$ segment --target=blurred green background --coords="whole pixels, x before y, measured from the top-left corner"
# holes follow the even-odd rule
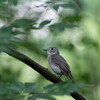
[[[40,64],[44,66],[49,68],[49,70],[53,73],[48,64],[47,60],[47,56],[43,50],[45,48],[53,46],[58,48],[61,54],[67,61],[70,66],[72,73],[74,77],[77,82],[86,84],[90,86],[89,90],[81,92],[89,100],[100,100],[100,9],[100,0],[0,0],[0,52],[3,46],[7,45],[11,46],[24,54],[28,56]],[[46,80],[39,74],[26,65],[12,57],[1,51],[0,58],[0,100],[35,100],[35,97],[32,97],[31,94],[23,93],[24,86],[28,86],[27,90],[29,93],[34,84],[38,89],[43,91],[42,87],[52,83]],[[62,95],[57,95],[52,98],[46,97],[51,100],[55,100],[54,98],[58,100],[66,100],[68,97],[68,100],[74,100],[70,96]],[[45,100],[41,96],[36,100]],[[66,80],[64,76],[62,78]],[[12,87],[10,89],[7,87]],[[9,93],[12,92],[14,93]]]

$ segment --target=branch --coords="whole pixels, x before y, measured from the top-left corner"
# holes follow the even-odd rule
[[[61,81],[59,77],[58,79],[55,75],[48,71],[48,69],[43,67],[28,57],[21,53],[9,47],[5,47],[7,48],[3,48],[3,52],[4,52],[13,57],[19,60],[28,65],[33,69],[39,73],[48,80],[49,80],[54,83],[57,83]]]
[[[52,82],[53,83],[57,83],[61,82],[61,79],[55,76],[55,75],[48,71],[49,70],[45,68],[40,65],[28,57],[21,53],[9,47],[6,47],[5,49],[4,47],[2,51],[15,58],[30,66],[30,67],[39,73],[48,80]],[[85,98],[78,93],[76,92],[74,92],[70,94],[75,100],[87,100]]]

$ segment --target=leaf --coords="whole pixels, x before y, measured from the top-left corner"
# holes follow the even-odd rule
[[[25,92],[28,93],[36,93],[38,85],[38,83],[25,83]]]
[[[0,0],[0,3],[9,2],[9,4],[17,5],[18,4],[18,0]]]
[[[75,9],[76,8],[76,4],[72,2],[67,2],[69,3],[64,3],[60,5],[61,7],[66,8],[74,8]]]
[[[26,32],[22,32],[22,31],[17,30],[12,32],[13,35],[22,34],[26,34]]]
[[[6,93],[6,91],[4,87],[5,87],[3,82],[0,82],[0,96]]]
[[[48,85],[48,86],[44,88],[47,92],[48,94],[57,95],[64,95],[69,94],[75,91],[80,91],[78,90],[85,88],[83,87],[87,87],[87,85],[83,84],[79,83],[81,84],[77,83],[72,83],[60,82],[62,83]]]
[[[10,83],[0,82],[0,100],[19,100],[20,98],[20,100],[26,96],[22,96],[24,95],[22,94],[24,89],[24,84],[23,84],[19,82],[14,83]],[[4,99],[1,99],[2,98]]]
[[[52,20],[48,20],[41,22],[39,26],[39,28],[41,28],[50,23],[51,21]]]
[[[18,4],[18,0],[11,0],[13,5],[17,5]]]
[[[10,40],[10,43],[13,44],[18,43],[22,43],[22,40],[21,39],[16,37],[12,37]]]
[[[39,93],[37,97],[49,100],[57,100],[53,97],[52,96],[52,95],[46,93],[45,95],[45,93],[41,93],[40,95]]]
[[[13,28],[10,24],[10,26],[6,26],[1,28],[0,31],[0,52],[2,50],[2,46],[10,44],[21,43],[22,41],[22,40],[16,37],[14,37],[18,34],[26,34],[26,32],[22,32],[18,30],[13,30]]]
[[[55,24],[49,26],[49,27],[51,30],[64,31],[65,28],[69,28],[78,27],[78,25],[77,24],[67,23],[57,23]]]
[[[20,94],[24,89],[24,84],[20,83],[21,82],[17,82],[15,83],[11,83],[13,84],[9,83],[7,85],[8,87],[7,88],[8,90],[13,92],[14,93],[19,93]]]
[[[1,3],[8,1],[9,0],[0,0],[0,4]]]
[[[12,28],[8,26],[9,27],[4,27],[0,29],[0,44],[4,44],[9,43],[9,41],[12,35],[11,36]]]
[[[35,21],[31,19],[28,19],[24,18],[22,19],[18,19],[14,21],[11,25],[12,27],[21,28],[29,28],[36,23],[35,22]]]
[[[72,2],[67,2],[69,3],[59,3],[54,5],[53,7],[57,12],[58,10],[59,7],[68,8],[76,9],[77,8],[76,4]]]
[[[31,95],[33,96],[28,97],[28,100],[36,100],[37,96],[35,95]]]
[[[63,23],[58,23],[56,24],[51,25],[48,27],[52,30],[54,30],[63,31],[65,27],[65,24]]]

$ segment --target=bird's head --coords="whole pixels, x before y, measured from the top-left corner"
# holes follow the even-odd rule
[[[59,52],[57,48],[55,47],[50,47],[46,49],[43,50],[46,51],[48,54],[49,55],[59,54]]]

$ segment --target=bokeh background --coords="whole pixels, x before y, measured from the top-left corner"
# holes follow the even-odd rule
[[[42,49],[47,48],[53,46],[58,48],[60,52],[60,53],[67,61],[70,66],[72,73],[74,77],[77,82],[82,83],[89,85],[89,89],[86,90],[88,91],[82,92],[88,99],[89,100],[99,100],[100,98],[100,0],[0,0],[0,51],[2,47],[2,46],[9,45],[15,48],[19,51],[28,56],[40,64],[44,66],[49,68],[49,70],[53,73],[51,69],[49,67],[47,60],[47,54]],[[19,96],[18,91],[20,91],[19,87],[23,85],[21,84],[28,83],[25,85],[31,85],[31,83],[38,82],[36,83],[40,84],[37,89],[42,90],[42,87],[48,84],[52,84],[49,81],[45,80],[42,76],[32,69],[18,60],[10,56],[3,52],[1,52],[0,57],[0,100],[30,100],[34,100],[33,98],[29,98],[27,99],[28,95],[24,98],[24,96],[20,97]],[[63,96],[59,95],[57,96],[53,96],[58,100],[66,100],[67,97],[69,99],[67,100],[72,100],[74,99],[70,97],[65,95]],[[9,93],[10,91],[8,87],[12,86],[15,89],[11,91],[17,91],[18,93],[13,94]],[[37,97],[37,100],[45,100],[40,98],[38,99]],[[13,82],[16,84],[18,85],[14,85]],[[52,98],[49,100],[53,100]]]

